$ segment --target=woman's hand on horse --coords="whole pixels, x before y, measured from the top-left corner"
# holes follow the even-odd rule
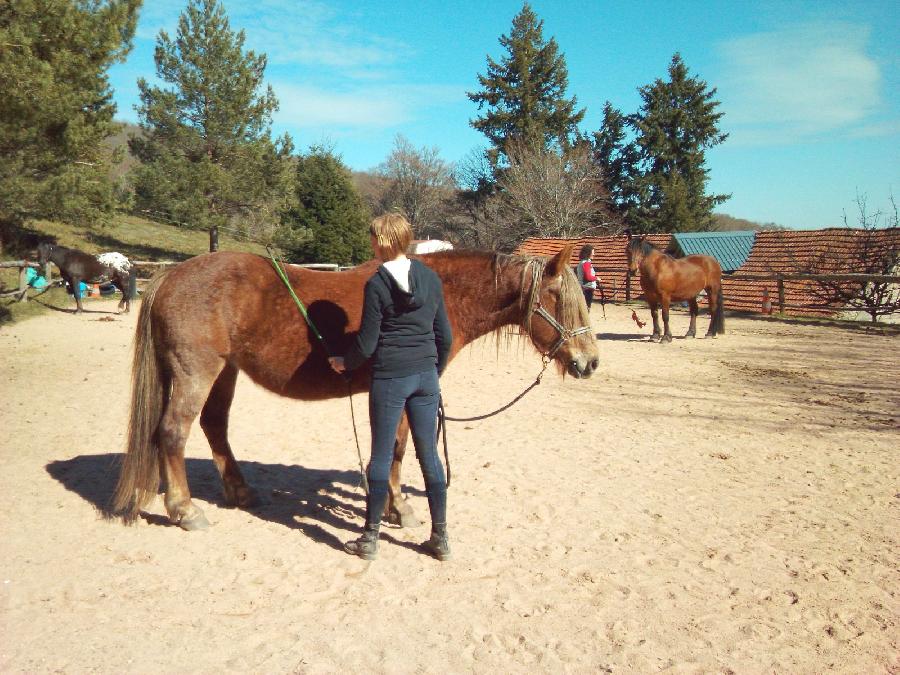
[[[343,357],[329,357],[328,361],[333,370],[338,374],[342,374],[346,371]]]

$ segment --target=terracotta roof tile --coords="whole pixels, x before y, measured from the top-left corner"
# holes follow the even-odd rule
[[[885,273],[879,269],[866,269],[865,259],[872,259],[887,251],[900,249],[900,227],[869,232],[857,229],[830,228],[810,231],[757,231],[754,245],[745,263],[737,270],[736,274],[813,273]],[[594,247],[593,261],[607,299],[611,301],[624,301],[627,269],[626,235],[581,238],[576,240],[528,238],[517,248],[516,254],[554,256],[567,242],[576,242],[571,263],[576,264],[581,246],[587,242]],[[722,282],[726,309],[761,312],[764,292],[768,290],[769,298],[777,312],[778,289],[776,280],[756,280],[730,279],[727,274]],[[816,282],[801,280],[786,280],[783,285],[787,313],[798,315],[826,316],[834,314],[839,308],[822,306],[822,300],[815,294]],[[672,247],[672,234],[653,234],[646,238],[661,251]],[[638,299],[642,296],[639,281],[636,277],[631,280],[632,299]]]

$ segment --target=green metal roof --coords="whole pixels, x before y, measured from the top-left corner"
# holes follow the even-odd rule
[[[684,255],[703,254],[712,256],[716,258],[725,272],[732,272],[738,269],[748,258],[755,242],[755,231],[735,231],[733,232],[708,232],[674,233],[673,237],[680,252]]]

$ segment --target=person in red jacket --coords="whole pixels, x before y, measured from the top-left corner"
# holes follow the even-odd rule
[[[599,281],[591,262],[591,258],[594,250],[591,245],[585,244],[581,249],[579,257],[579,262],[576,268],[576,275],[582,288],[588,309],[590,310],[592,303],[595,289],[598,287]]]

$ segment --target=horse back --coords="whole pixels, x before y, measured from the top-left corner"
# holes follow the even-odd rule
[[[218,252],[190,258],[169,271],[156,292],[151,310],[151,326],[163,359],[193,360],[197,363],[219,363],[223,360],[243,371],[258,384],[281,394],[305,399],[328,398],[346,394],[346,383],[332,372],[327,362],[327,356],[343,354],[360,325],[364,284],[375,269],[370,265],[342,272],[321,272],[285,265],[286,273],[296,294],[303,304],[312,323],[323,339],[319,338],[304,317],[269,260],[257,255],[231,252]]]
[[[648,298],[659,298],[667,295],[671,300],[687,300],[693,298],[704,289],[717,288],[721,278],[721,268],[715,257],[704,255],[690,255],[680,259],[660,254],[649,260],[649,264],[641,267],[641,286]]]

